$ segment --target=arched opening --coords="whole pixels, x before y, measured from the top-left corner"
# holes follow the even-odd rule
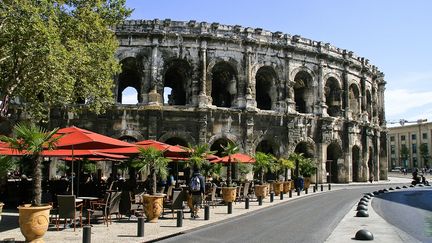
[[[352,160],[352,181],[355,182],[361,182],[361,167],[360,152],[360,148],[356,145],[352,147],[352,152],[351,156]]]
[[[368,118],[371,123],[372,121],[373,112],[372,109],[372,97],[370,92],[369,89],[366,93],[366,110],[368,114]]]
[[[236,73],[233,67],[229,63],[225,62],[220,62],[215,65],[212,70],[212,84],[211,95],[213,100],[212,104],[218,107],[231,107],[237,93],[237,86]]]
[[[294,151],[296,153],[302,153],[305,158],[314,158],[314,154],[315,154],[313,145],[309,143],[305,142],[301,142],[297,144]],[[298,164],[296,164],[295,170],[295,174],[297,177],[299,173],[298,168]]]
[[[224,147],[226,147],[227,146],[229,142],[233,142],[228,139],[224,138],[219,138],[221,139],[218,139],[211,145],[210,150],[212,151],[216,151],[215,155],[220,156],[218,157],[223,157],[224,155]]]
[[[275,156],[274,150],[272,144],[267,140],[262,140],[257,146],[256,148],[256,152],[261,152],[267,154],[271,154],[271,155]],[[265,180],[276,180],[278,179],[276,174],[272,172],[269,172],[264,175]],[[256,176],[258,176],[257,174]]]
[[[121,61],[122,69],[121,73],[119,75],[118,79],[117,102],[119,103],[123,103],[123,95],[126,88],[131,88],[135,89],[137,94],[136,97],[138,103],[141,103],[142,101],[139,94],[141,93],[140,76],[137,62],[136,58],[129,57]],[[130,98],[129,95],[128,98]]]
[[[262,110],[270,110],[272,109],[272,105],[275,101],[275,92],[272,92],[272,86],[274,89],[276,77],[276,73],[274,72],[273,68],[269,67],[261,67],[256,74],[256,96],[257,108],[261,109]]]
[[[186,105],[188,98],[187,87],[189,86],[191,69],[187,61],[178,59],[168,62],[166,70],[164,77],[163,97],[164,101],[164,105]]]
[[[139,141],[135,138],[131,136],[123,136],[119,138],[119,140],[131,143],[135,143]]]
[[[339,170],[338,161],[342,156],[342,152],[341,148],[338,144],[333,142],[329,146],[328,144],[327,150],[326,171],[328,172],[327,181],[329,183],[338,183],[339,181]]]
[[[356,84],[351,84],[349,88],[349,105],[350,109],[352,112],[352,117],[353,119],[357,118],[359,113],[360,113],[359,94],[359,90]]]
[[[294,81],[295,81],[294,88],[294,99],[296,106],[296,111],[300,113],[311,113],[312,111],[312,89],[311,85],[312,81],[312,77],[306,72],[304,71],[300,71],[300,72],[296,74]]]
[[[325,88],[325,93],[327,109],[327,113],[331,116],[333,117],[337,117],[342,115],[341,112],[342,100],[341,93],[342,95],[341,89],[339,83],[335,78],[332,77],[327,80]]]
[[[121,96],[122,96],[121,103],[122,104],[137,104],[138,102],[138,93],[136,89],[132,87],[128,87],[124,89]]]
[[[375,164],[373,160],[374,155],[373,150],[373,148],[371,147],[369,147],[369,151],[368,164],[368,175],[369,181],[374,180],[374,171],[375,173],[374,168]]]
[[[168,138],[164,143],[171,145],[179,145],[184,147],[188,147],[188,145],[187,141],[182,138],[176,137],[170,137],[172,138]]]

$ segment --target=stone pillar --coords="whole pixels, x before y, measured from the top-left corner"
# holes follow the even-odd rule
[[[244,144],[245,144],[245,152],[250,154],[254,154],[254,150],[255,150],[253,142],[254,128],[254,116],[255,112],[249,112],[251,113],[247,113],[246,118],[246,127],[245,125],[246,133]]]
[[[350,108],[349,93],[349,82],[348,71],[348,67],[349,66],[345,65],[343,75],[342,74],[343,80],[343,91],[344,89],[343,95],[344,93],[342,101],[344,110],[345,110],[345,118],[347,119],[351,119],[352,117],[352,112]]]
[[[151,60],[151,78],[150,91],[148,95],[149,103],[149,105],[158,105],[158,106],[162,105],[162,99],[161,95],[157,92],[159,84],[160,86],[161,78],[159,77],[158,56],[158,39],[153,39],[152,53]]]
[[[384,110],[385,104],[384,99],[385,85],[386,83],[381,77],[378,82],[378,105],[378,112],[379,124],[381,125],[386,123],[385,120],[385,108]]]
[[[209,103],[210,105],[211,103],[210,98],[206,95],[207,89],[207,42],[203,40],[204,41],[201,41],[200,53],[200,57],[201,67],[202,68],[201,73],[201,79],[200,92],[198,98],[198,106],[201,108],[207,107]]]
[[[200,112],[199,121],[199,134],[198,143],[201,144],[205,144],[208,142],[207,139],[207,119],[208,121],[207,113],[205,112]]]
[[[250,111],[255,111],[257,106],[257,104],[255,98],[256,94],[255,85],[255,75],[252,75],[252,67],[251,62],[252,64],[252,60],[251,52],[252,54],[252,49],[249,45],[246,50],[245,57],[246,60],[245,67],[246,91],[245,97],[246,101],[246,109]]]
[[[148,116],[148,139],[157,140],[158,136],[157,135],[157,130],[158,125],[157,122],[159,118],[156,114],[157,111],[153,110],[155,111],[149,111]]]
[[[325,117],[329,116],[327,112],[328,105],[327,107],[326,103],[325,90],[324,91],[326,79],[325,81],[324,79],[324,75],[323,70],[324,62],[322,61],[320,61],[318,72],[318,87],[317,91],[318,91],[317,99],[318,99],[316,103],[317,104],[317,108],[316,112],[324,117]]]
[[[290,53],[288,53],[286,59],[286,84],[286,89],[287,99],[286,104],[287,102],[287,107],[288,113],[297,113],[296,110],[294,96],[294,84],[295,84],[294,80],[291,80],[295,77],[291,77],[291,65],[290,61],[292,58],[292,54]]]

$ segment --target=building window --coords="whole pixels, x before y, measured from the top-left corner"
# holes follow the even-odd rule
[[[415,157],[413,157],[413,167],[417,167],[417,158]]]
[[[412,134],[411,137],[412,140],[416,140],[416,134]]]
[[[417,148],[416,144],[412,144],[412,153],[415,154],[417,153]]]
[[[391,154],[395,154],[395,145],[391,145]]]
[[[423,139],[427,139],[427,133],[423,133],[422,135]]]
[[[391,142],[394,142],[395,141],[395,137],[393,136],[391,136],[390,139]]]
[[[401,141],[405,141],[405,135],[401,135]]]

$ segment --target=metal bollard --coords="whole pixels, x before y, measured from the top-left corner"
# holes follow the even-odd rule
[[[274,192],[271,192],[270,195],[270,202],[272,203],[274,200]]]
[[[283,193],[281,190],[280,195],[280,200],[283,200],[283,196],[284,198]]]
[[[232,214],[232,202],[228,202],[228,214]]]
[[[83,243],[91,243],[91,227],[90,225],[87,225],[83,226]]]
[[[314,185],[313,190],[314,194],[316,191],[316,187]]]
[[[323,191],[323,185],[321,183],[321,191]]]
[[[297,196],[301,196],[300,195],[301,192],[299,188],[297,191]]]
[[[204,208],[204,220],[209,220],[210,216],[210,209],[209,205],[205,205]]]
[[[292,190],[289,190],[289,198],[292,198]]]
[[[305,192],[305,194],[308,194],[308,189],[306,187]]]
[[[263,200],[262,196],[259,196],[258,199],[258,205],[260,205],[261,206],[263,202]]]
[[[331,190],[331,184],[328,184],[328,190]]]
[[[139,237],[143,237],[144,235],[144,227],[145,221],[144,217],[138,217],[138,223],[137,236]]]
[[[249,200],[251,200],[247,197],[246,196],[245,203],[245,209],[249,209]]]
[[[183,211],[179,210],[178,212],[177,210],[177,222],[176,226],[178,227],[182,227],[183,223]]]

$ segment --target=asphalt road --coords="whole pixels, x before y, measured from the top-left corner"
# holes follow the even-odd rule
[[[397,191],[390,193],[381,194],[372,201],[372,205],[375,211],[388,222],[421,242],[432,242],[432,190],[429,186],[424,188],[410,188],[405,190]]]
[[[316,242],[322,242],[327,239],[336,226],[358,200],[366,193],[383,188],[374,186],[364,186],[360,187],[352,187],[349,189],[343,189],[321,194],[312,195],[308,197],[304,197],[261,210],[229,220],[220,222],[214,225],[190,232],[161,241],[162,242],[185,242],[189,243],[194,242],[305,242],[309,243]]]

